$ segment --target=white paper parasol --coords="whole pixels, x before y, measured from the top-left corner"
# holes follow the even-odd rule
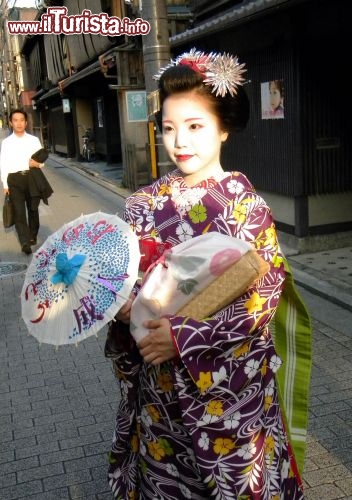
[[[32,261],[27,271],[21,295],[22,315],[30,334],[37,338],[39,342],[57,345],[77,343],[98,332],[105,325],[114,318],[117,312],[126,301],[138,277],[138,268],[140,257],[138,239],[128,224],[117,216],[100,212],[84,215],[65,225],[49,237],[33,256]]]

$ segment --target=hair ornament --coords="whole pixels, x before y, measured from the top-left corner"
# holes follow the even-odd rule
[[[158,81],[164,72],[171,67],[179,65],[186,65],[203,76],[203,83],[212,87],[212,92],[219,96],[223,97],[228,93],[233,97],[237,92],[237,86],[245,84],[245,79],[243,75],[246,71],[244,63],[240,64],[237,56],[233,56],[229,54],[212,53],[206,54],[193,48],[187,53],[185,53],[172,60],[168,65],[160,69],[158,73],[153,78]]]

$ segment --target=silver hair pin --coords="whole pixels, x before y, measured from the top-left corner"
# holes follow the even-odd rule
[[[158,73],[153,78],[158,81],[164,72],[171,67],[179,65],[186,65],[195,71],[199,73],[204,77],[203,83],[212,87],[212,92],[219,96],[223,97],[228,93],[232,96],[236,95],[238,86],[245,84],[245,79],[243,75],[246,71],[244,63],[240,64],[237,56],[233,56],[229,54],[212,53],[206,54],[193,48],[190,52],[181,55],[174,59],[166,66],[160,69]]]

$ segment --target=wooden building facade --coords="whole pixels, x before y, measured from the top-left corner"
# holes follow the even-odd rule
[[[194,4],[195,20],[194,28],[171,38],[172,54],[177,55],[193,47],[206,51],[225,51],[237,55],[247,66],[247,82],[245,86],[252,107],[249,124],[243,133],[230,137],[223,151],[223,164],[226,169],[238,169],[246,174],[272,207],[279,229],[292,236],[291,243],[301,248],[321,248],[326,242],[330,246],[352,242],[352,183],[350,103],[346,75],[347,56],[346,52],[350,6],[347,0],[280,1],[221,2],[221,6],[207,1],[196,0]],[[284,88],[284,108],[280,119],[266,116],[263,109],[266,85],[272,80],[280,80]]]
[[[139,36],[106,36],[90,33],[72,34],[44,34],[23,37],[21,50],[29,75],[33,107],[30,111],[34,124],[34,133],[40,136],[44,144],[51,152],[82,161],[83,136],[89,133],[92,139],[95,158],[117,165],[121,169],[125,162],[126,144],[141,142],[144,151],[148,135],[147,122],[140,122],[131,127],[126,122],[126,93],[130,91],[145,91],[141,41]],[[44,7],[38,10],[37,19],[46,13],[47,7],[66,8],[68,17],[80,15],[86,10],[99,15],[103,13],[110,17],[135,19],[137,13],[135,8],[126,4],[123,0],[83,0],[79,2],[72,0],[47,0]],[[149,166],[146,156],[140,154],[131,166],[148,172]]]

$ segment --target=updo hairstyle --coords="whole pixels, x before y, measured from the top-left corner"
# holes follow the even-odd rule
[[[160,111],[156,113],[155,117],[160,130],[162,130],[162,110],[163,104],[167,97],[176,94],[193,91],[198,95],[207,98],[216,116],[218,117],[221,130],[227,132],[237,132],[241,131],[245,128],[249,118],[249,101],[246,93],[241,84],[237,86],[237,93],[232,97],[229,92],[223,97],[215,95],[212,91],[212,87],[203,82],[204,76],[200,73],[195,71],[187,65],[177,65],[166,69],[160,77],[159,84]]]

